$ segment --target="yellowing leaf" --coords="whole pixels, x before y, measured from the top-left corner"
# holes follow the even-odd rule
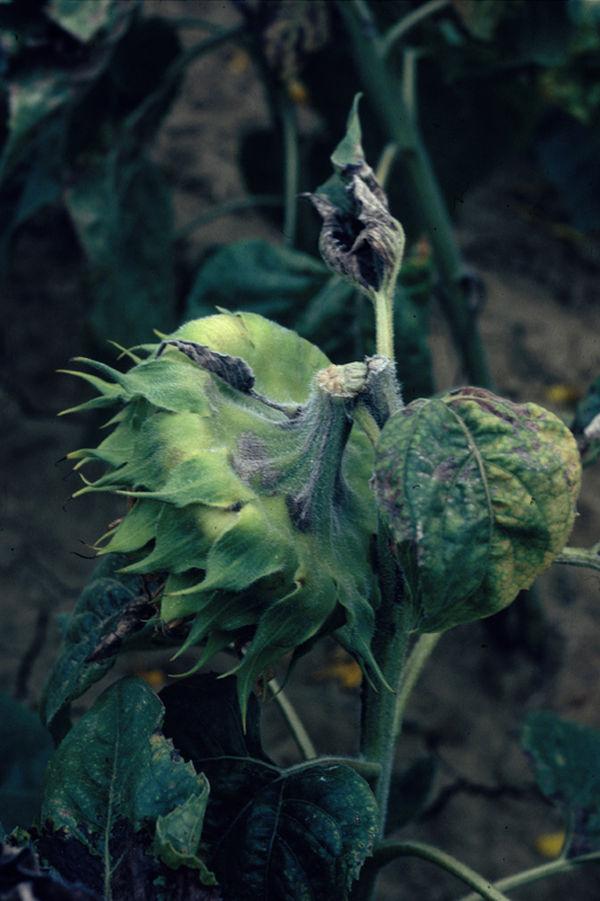
[[[561,831],[550,833],[544,833],[538,836],[535,841],[535,848],[542,857],[549,859],[556,859],[560,854],[564,845],[565,837],[565,833],[562,829]]]

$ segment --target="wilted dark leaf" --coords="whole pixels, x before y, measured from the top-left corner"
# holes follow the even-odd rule
[[[80,696],[95,682],[102,678],[114,663],[114,657],[107,656],[99,660],[89,660],[90,656],[107,637],[112,634],[120,622],[124,611],[143,591],[143,581],[141,577],[121,574],[116,571],[127,562],[125,557],[116,554],[107,556],[96,567],[89,583],[82,592],[67,626],[63,644],[46,684],[41,706],[41,716],[51,730],[60,714],[70,702]]]
[[[110,153],[107,158],[99,158],[86,166],[66,195],[66,204],[89,263],[89,289],[93,305],[89,315],[96,336],[115,340],[129,347],[151,339],[153,327],[167,331],[174,325],[173,289],[172,214],[169,195],[165,181],[158,167],[143,157],[128,162],[120,160],[118,153]]]
[[[193,826],[192,835],[186,835],[186,823],[179,821],[168,842],[156,831],[157,849],[162,857],[170,843],[169,862],[172,866],[177,844],[186,848],[191,856],[198,856],[202,815],[208,790],[205,775],[196,773],[191,763],[185,763],[160,731],[164,710],[158,698],[142,680],[130,678],[122,680],[109,688],[66,736],[49,764],[41,819],[57,831],[62,830],[102,860],[103,886],[109,886],[122,862],[119,850],[114,840],[117,829],[132,827],[134,831],[153,826],[194,799],[198,806],[197,821]],[[212,877],[198,858],[201,879]]]
[[[102,37],[92,45],[77,65],[61,66],[60,60],[54,65],[23,66],[8,81],[9,114],[8,121],[8,137],[0,157],[0,182],[4,181],[23,157],[28,154],[34,134],[46,123],[66,106],[76,103],[95,80],[99,77],[109,64],[114,45],[123,35],[127,29],[136,6],[134,2],[125,4],[110,0],[109,11],[110,26]],[[77,5],[82,16],[89,15],[90,4],[85,1],[71,6],[74,13]],[[58,0],[59,5],[64,6],[63,0]]]
[[[348,767],[318,764],[280,771],[265,758],[260,742],[257,705],[252,697],[244,734],[233,680],[218,681],[211,675],[194,677],[164,690],[161,695],[166,707],[165,730],[179,750],[207,774],[211,787],[205,834],[211,848],[210,865],[214,867],[227,901],[253,901],[267,897],[292,899],[319,898],[346,899],[348,889],[370,851],[376,830],[376,803],[366,782]]]

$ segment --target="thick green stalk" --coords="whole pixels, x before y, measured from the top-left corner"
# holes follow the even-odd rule
[[[535,882],[551,876],[571,871],[587,863],[600,863],[600,850],[569,859],[562,858],[530,869],[498,881],[493,885],[497,889],[503,891],[509,891]],[[459,901],[476,901],[477,896],[471,893]]]
[[[408,841],[404,842],[394,841],[386,841],[375,847],[373,856],[366,865],[364,869],[373,868],[379,869],[389,863],[401,857],[417,857],[432,863],[450,873],[475,890],[474,899],[478,896],[489,901],[510,901],[501,891],[477,872],[447,853],[425,843]]]
[[[399,603],[386,610],[385,616],[379,616],[378,629],[373,645],[378,662],[388,683],[393,687],[394,691],[381,687],[376,690],[367,685],[363,686],[361,733],[361,754],[368,762],[379,763],[381,768],[374,789],[379,811],[379,837],[384,838],[391,780],[393,773],[397,737],[394,733],[396,694],[401,681],[409,630],[405,608]],[[352,893],[352,901],[369,901],[373,899],[380,868],[365,865]]]
[[[409,606],[403,602],[402,578],[389,549],[389,537],[385,528],[381,523],[378,542],[379,572],[382,599],[377,615],[373,651],[390,689],[365,685],[363,691],[361,734],[361,753],[364,758],[382,766],[376,789],[376,797],[379,808],[379,833],[382,838],[385,832],[390,785],[394,762],[396,739],[394,732],[397,693],[400,687],[410,628],[413,623]]]
[[[413,120],[406,109],[400,92],[392,82],[379,51],[379,42],[372,21],[365,21],[368,10],[363,2],[357,7],[346,0],[339,0],[338,9],[351,39],[358,70],[371,106],[377,115],[388,139],[398,145],[399,157],[404,167],[407,185],[416,214],[420,219],[432,245],[442,289],[440,301],[469,379],[476,384],[490,387],[492,382],[485,352],[479,336],[475,316],[469,308],[461,280],[464,275],[464,269],[454,237],[450,219],[429,159]]]

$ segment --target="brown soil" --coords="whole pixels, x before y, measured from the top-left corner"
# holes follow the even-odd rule
[[[405,736],[398,747],[398,767],[404,767],[425,752],[434,753],[441,763],[431,811],[418,823],[399,833],[435,843],[493,879],[542,863],[535,839],[560,828],[560,819],[538,796],[516,738],[526,710],[545,708],[599,728],[598,677],[600,670],[599,576],[555,567],[539,580],[538,592],[544,618],[536,651],[501,639],[500,626],[480,624],[456,629],[443,638],[409,706]],[[3,423],[2,536],[0,555],[3,601],[0,666],[3,686],[36,701],[59,643],[55,615],[69,610],[93,567],[89,545],[116,515],[113,501],[96,495],[72,502],[70,496],[78,482],[63,457],[90,439],[90,424],[77,417],[56,420],[56,413],[86,395],[79,383],[55,372],[85,345],[85,310],[81,301],[82,267],[75,244],[60,216],[47,214],[20,236],[14,249],[15,274],[5,295],[4,338],[6,363],[0,384]],[[546,224],[532,219],[520,186],[532,176],[527,170],[506,170],[466,198],[460,222],[460,239],[468,260],[484,277],[489,297],[480,321],[499,393],[552,406],[547,389],[561,383],[582,391],[600,369],[600,308],[593,303],[598,269],[593,246],[571,243]],[[197,61],[162,131],[156,153],[174,182],[177,219],[180,225],[217,203],[245,192],[236,166],[240,135],[249,127],[268,122],[263,96],[248,61],[231,48],[221,48],[213,57]],[[326,642],[300,665],[289,686],[289,694],[302,712],[320,753],[355,752],[359,691],[343,689],[334,681],[317,681],[314,675],[332,659],[333,646]],[[447,901],[464,893],[461,885],[423,861],[405,860],[387,869],[380,888],[380,899]],[[193,234],[183,251],[184,264],[191,265],[208,246],[245,237],[280,238],[278,232],[255,213],[245,212],[223,217]],[[524,889],[514,897],[544,901],[595,901],[600,895],[600,874],[590,869]],[[573,544],[589,544],[600,536],[600,469],[587,472]],[[462,380],[440,318],[435,316],[432,339],[439,388]],[[265,705],[268,744],[280,762],[297,760],[295,748],[274,704]],[[159,12],[201,15],[220,23],[236,17],[227,3],[163,0]],[[46,638],[26,680],[22,667],[36,629],[41,637],[48,610],[51,618]],[[148,661],[134,655],[119,665],[119,673],[148,669]],[[166,659],[155,664],[170,670]],[[569,409],[554,408],[567,417]]]

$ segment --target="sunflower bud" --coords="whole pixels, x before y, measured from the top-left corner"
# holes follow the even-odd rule
[[[402,260],[405,242],[403,229],[398,221],[390,214],[386,195],[365,159],[358,113],[360,94],[356,96],[349,116],[346,135],[331,156],[335,174],[314,193],[308,195],[323,220],[319,243],[319,248],[324,261],[335,273],[344,277],[374,301],[380,296],[391,298]]]
[[[335,368],[317,348],[289,331],[254,314],[220,314],[186,324],[125,373],[91,361],[84,361],[102,376],[80,373],[100,394],[78,409],[117,405],[112,431],[98,447],[72,453],[81,466],[91,459],[104,463],[106,472],[78,493],[104,491],[129,497],[131,506],[123,519],[98,542],[98,553],[118,552],[131,556],[126,571],[141,574],[159,571],[167,574],[160,612],[165,623],[183,619],[189,623],[189,633],[180,650],[201,646],[197,667],[202,665],[217,651],[230,646],[247,648],[237,670],[240,701],[243,708],[256,678],[283,655],[303,648],[319,634],[332,631],[372,672],[378,672],[369,648],[375,587],[369,561],[369,542],[375,526],[374,504],[367,485],[372,453],[360,430],[353,430],[352,408],[365,380],[365,363]]]
[[[319,243],[319,249],[324,260],[331,270],[347,279],[357,288],[374,300],[381,294],[389,296],[395,284],[402,259],[404,244],[404,235],[401,225],[389,213],[385,195],[377,183],[371,170],[364,161],[359,166],[346,166],[341,173],[347,196],[347,202],[339,206],[324,193],[310,194],[310,199],[323,220]]]

